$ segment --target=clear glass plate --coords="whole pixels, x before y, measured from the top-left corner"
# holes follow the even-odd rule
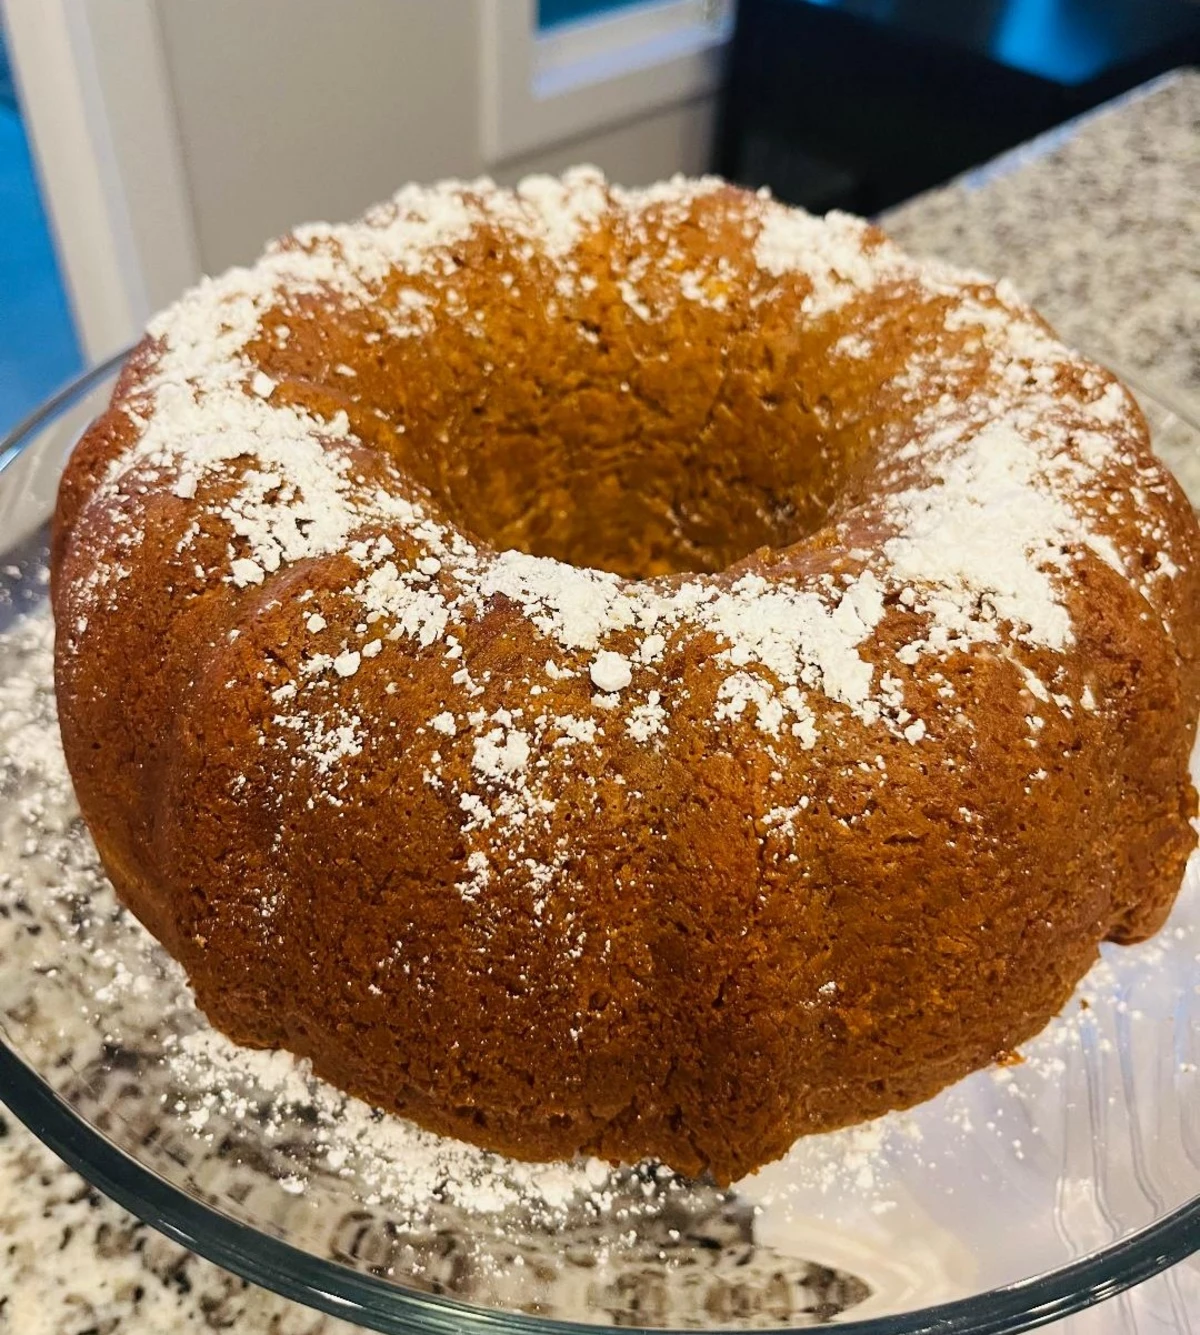
[[[0,1096],[45,1142],[107,1194],[193,1250],[289,1297],[381,1331],[552,1330],[576,1323],[679,1329],[793,1328],[834,1322],[855,1333],[1016,1331],[1071,1312],[1174,1266],[1154,1287],[1152,1319],[1180,1331],[1200,1308],[1200,987],[1200,861],[1194,859],[1172,921],[1152,943],[1108,948],[1063,1016],[1023,1050],[1021,1063],[976,1074],[918,1109],[845,1132],[800,1141],[788,1158],[726,1192],[647,1166],[615,1172],[596,1162],[530,1168],[428,1135],[337,1094],[284,1055],[245,1054],[228,1043],[197,1012],[179,969],[116,902],[73,804],[55,728],[45,564],[46,527],[63,458],[110,390],[115,362],[72,386],[0,446]],[[1200,430],[1147,395],[1156,442],[1194,498],[1200,497]]]

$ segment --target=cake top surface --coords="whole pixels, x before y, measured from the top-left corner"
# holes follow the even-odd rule
[[[1165,591],[1185,560],[1152,497],[1169,495],[1170,481],[1143,448],[1140,415],[1125,389],[1057,342],[1008,286],[909,258],[860,220],[835,213],[823,220],[706,179],[621,191],[587,168],[501,190],[486,181],[405,189],[356,224],[303,226],[250,267],[203,282],[150,325],[157,348],[140,388],[119,406],[138,428],[134,444],[113,459],[96,493],[105,498],[164,488],[197,511],[193,537],[214,522],[228,533],[225,562],[196,576],[269,601],[274,574],[303,562],[344,557],[351,573],[333,600],[323,586],[290,586],[310,638],[295,674],[273,686],[276,733],[308,755],[318,785],[333,802],[370,738],[354,683],[385,670],[395,644],[442,657],[450,686],[422,728],[444,750],[465,746],[472,777],[460,796],[467,829],[518,828],[554,801],[547,756],[620,738],[641,748],[663,747],[682,699],[668,666],[700,653],[711,685],[710,724],[748,723],[782,775],[788,753],[832,742],[847,720],[913,748],[965,713],[949,682],[942,691],[944,720],[916,713],[908,686],[916,674],[934,682],[946,657],[984,644],[1013,656],[1029,685],[1031,713],[1096,709],[1090,690],[1054,666],[1075,641],[1069,593],[1081,561],[1100,561],[1140,591],[1153,615],[1168,616]],[[429,285],[438,283],[454,319],[476,316],[454,308],[452,249],[481,229],[499,229],[515,254],[552,264],[556,299],[569,302],[587,278],[576,259],[603,227],[619,225],[665,246],[707,206],[733,212],[758,276],[752,305],[798,289],[800,319],[832,323],[866,294],[895,294],[943,309],[939,336],[916,345],[890,386],[907,413],[875,441],[879,486],[858,508],[833,518],[827,554],[805,566],[782,556],[726,572],[636,579],[473,541],[386,460],[368,477],[348,414],[321,415],[288,400],[250,352],[267,320],[305,298],[384,314],[383,338],[422,339],[439,315]],[[729,262],[716,248],[692,269],[673,272],[665,304],[660,274],[632,263],[618,280],[631,319],[653,325],[690,303],[721,311]],[[503,703],[463,658],[467,630],[501,601],[516,607],[540,638]],[[123,549],[138,545],[140,513],[135,505],[76,607],[78,640],[92,615],[119,598]],[[870,362],[875,334],[870,322],[850,324],[832,346],[847,362]],[[804,808],[785,782],[763,819],[786,824]],[[461,890],[468,899],[486,885],[492,854],[479,848]],[[354,617],[326,604],[349,596]],[[561,704],[565,681],[575,683],[569,712]],[[426,781],[447,781],[433,758]]]

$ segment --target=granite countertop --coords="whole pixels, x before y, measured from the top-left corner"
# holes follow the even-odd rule
[[[1010,278],[1067,338],[1200,419],[1200,72],[1175,74],[891,211],[882,222],[905,247]],[[91,1189],[0,1108],[0,1333],[16,1335],[173,1335],[177,1332],[229,1330],[287,1335],[340,1335],[354,1328],[248,1285],[157,1234]],[[1106,1335],[1136,1328],[1137,1291],[1062,1324],[1075,1335]]]
[[[1171,74],[894,209],[880,219],[886,230],[911,252],[943,257],[990,274],[1008,277],[1069,342],[1187,410],[1200,421],[1200,71]]]

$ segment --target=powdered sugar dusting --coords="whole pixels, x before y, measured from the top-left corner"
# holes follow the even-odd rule
[[[903,493],[894,500],[905,526],[884,547],[894,579],[923,588],[914,605],[932,616],[931,635],[924,646],[937,653],[953,644],[999,638],[1005,623],[1028,643],[1061,651],[1072,641],[1071,622],[1053,576],[1062,577],[1070,567],[1062,547],[1088,538],[1064,500],[1049,488],[1037,485],[1040,462],[1037,447],[1001,420],[982,429],[963,450],[938,469],[942,486]]]
[[[869,291],[883,282],[915,274],[916,265],[904,261],[898,249],[886,242],[869,251],[864,246],[868,226],[860,219],[841,212],[831,212],[822,219],[800,210],[774,205],[767,210],[755,247],[755,258],[762,269],[771,274],[802,273],[811,281],[811,292],[804,300],[804,313],[817,318],[837,310],[856,294]]]
[[[632,679],[632,669],[630,663],[624,656],[606,649],[596,656],[591,665],[589,672],[593,683],[600,689],[607,692],[617,692],[629,685]]]

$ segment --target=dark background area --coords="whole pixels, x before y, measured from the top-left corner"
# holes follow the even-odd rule
[[[1200,5],[1187,0],[740,0],[716,151],[716,171],[749,186],[769,186],[781,199],[820,212],[833,206],[871,215],[1030,138],[1172,68],[1200,62]]]

